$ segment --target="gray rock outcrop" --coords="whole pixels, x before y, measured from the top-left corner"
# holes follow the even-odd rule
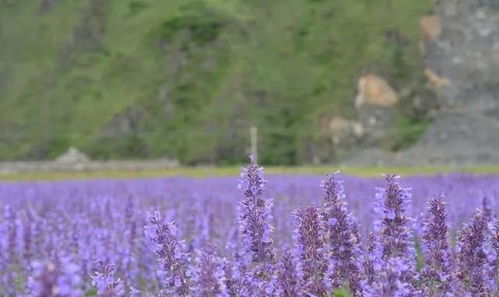
[[[441,108],[432,125],[415,146],[401,154],[401,160],[420,160],[427,164],[469,165],[474,164],[499,164],[499,0],[447,0],[443,1],[435,1],[435,14],[421,19],[421,28],[423,39],[422,49],[427,67],[425,71],[428,81],[435,92]]]
[[[452,165],[456,166],[477,165],[499,165],[499,0],[434,0],[434,12],[420,19],[421,38],[420,48],[425,60],[426,67],[424,71],[429,88],[435,93],[438,108],[433,116],[433,123],[415,145],[409,149],[395,154],[377,149],[364,149],[356,153],[346,164],[363,166],[370,165]]]
[[[360,129],[362,132],[362,140],[363,146],[372,147],[378,146],[386,136],[389,130],[393,125],[395,120],[397,111],[393,108],[399,103],[399,96],[396,91],[392,88],[384,78],[372,73],[368,73],[360,77],[358,81],[358,92],[355,101]]]

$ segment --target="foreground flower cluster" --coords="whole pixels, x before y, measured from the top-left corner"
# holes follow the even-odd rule
[[[95,184],[81,193],[75,187],[53,190],[46,196],[34,186],[0,188],[0,193],[6,196],[18,195],[17,201],[0,197],[3,213],[0,217],[0,296],[59,297],[99,296],[104,297],[140,296],[149,297],[225,296],[258,297],[362,296],[432,296],[499,296],[499,223],[494,199],[482,193],[481,204],[475,211],[462,204],[462,211],[449,211],[448,201],[456,201],[441,194],[431,195],[426,203],[412,204],[410,190],[401,186],[397,176],[385,175],[383,187],[378,187],[372,204],[367,198],[347,198],[358,206],[350,209],[339,173],[328,174],[320,185],[322,193],[308,200],[290,201],[304,195],[296,188],[286,189],[286,195],[276,195],[276,206],[266,193],[269,186],[263,169],[252,160],[242,171],[239,186],[243,199],[235,202],[217,195],[217,181],[213,181],[198,192],[189,192],[195,183],[189,180],[184,186],[161,184],[160,191],[167,193],[166,199],[154,196],[159,192],[146,190],[145,183],[124,191],[125,184],[115,184],[114,193],[119,199],[107,196],[107,192]],[[66,197],[75,196],[79,199],[58,200],[57,195]],[[358,216],[368,208],[371,217]],[[461,225],[456,223],[460,219],[466,222]]]

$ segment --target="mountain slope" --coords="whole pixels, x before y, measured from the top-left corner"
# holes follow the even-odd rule
[[[232,163],[245,157],[248,140],[248,127],[254,125],[259,126],[262,162],[292,164],[312,161],[315,150],[330,150],[332,145],[325,140],[322,119],[337,115],[354,119],[353,99],[358,75],[366,71],[381,73],[398,88],[420,78],[422,64],[417,45],[419,38],[418,18],[430,9],[430,1],[390,0],[373,2],[369,0],[341,1],[301,0],[255,1],[239,0],[120,0],[4,0],[0,5],[0,159],[33,159],[52,158],[74,144],[95,158],[173,157],[187,163],[205,162]]]

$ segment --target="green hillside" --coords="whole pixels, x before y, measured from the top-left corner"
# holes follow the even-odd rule
[[[263,163],[288,164],[310,162],[310,144],[323,145],[321,119],[326,116],[341,115],[348,118],[355,118],[354,100],[357,76],[364,71],[380,72],[398,87],[421,78],[421,59],[418,49],[419,17],[430,10],[430,0],[136,0],[0,0],[0,159],[52,159],[73,144],[95,158],[176,158],[185,163],[232,163],[245,157],[248,140],[248,126],[259,126],[261,158]]]

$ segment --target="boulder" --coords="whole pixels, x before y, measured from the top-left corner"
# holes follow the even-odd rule
[[[57,156],[56,162],[63,163],[82,163],[90,161],[90,159],[85,154],[74,147],[70,147],[67,152],[64,153],[58,157]]]
[[[348,120],[338,116],[331,119],[329,123],[329,128],[331,135],[331,139],[334,146],[340,146],[342,143],[349,144],[353,142],[351,141],[363,135],[363,129],[360,123],[355,121]]]
[[[355,100],[355,104],[357,111],[359,126],[358,130],[362,131],[362,144],[367,147],[374,147],[380,145],[393,126],[396,116],[395,106],[399,101],[399,96],[395,90],[388,84],[386,80],[381,77],[374,74],[367,74],[360,77],[358,84],[358,94]]]
[[[441,26],[440,21],[438,17],[434,15],[427,15],[420,18],[420,28],[422,39],[427,41],[430,40],[434,40],[438,38],[440,36],[441,32]]]
[[[372,105],[382,107],[391,107],[398,103],[399,99],[398,95],[393,88],[389,85],[385,79],[374,74],[367,74],[360,77],[358,83],[358,94],[355,100],[355,106],[359,108],[364,105]]]

